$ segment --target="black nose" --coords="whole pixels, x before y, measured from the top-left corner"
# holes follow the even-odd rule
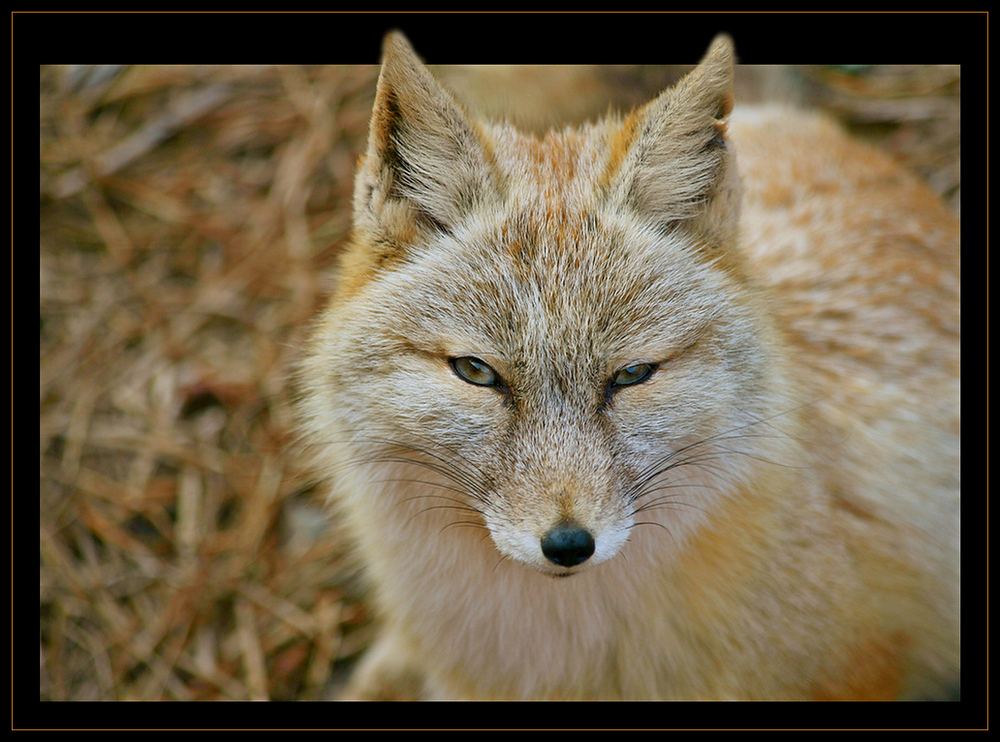
[[[572,522],[564,522],[554,527],[541,538],[541,549],[546,558],[554,564],[564,567],[571,567],[583,563],[593,555],[595,548],[595,543],[593,537],[587,530]]]

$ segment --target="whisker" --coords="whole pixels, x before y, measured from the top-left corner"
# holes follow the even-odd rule
[[[437,510],[444,510],[459,511],[467,513],[479,514],[479,511],[464,505],[440,505],[430,506],[423,508],[413,516],[419,515]]]
[[[461,494],[465,494],[466,490],[461,488],[441,483],[426,480],[403,478],[392,478],[390,479],[376,480],[380,483],[394,483],[419,484]],[[421,495],[416,497],[446,497],[443,495]],[[409,499],[416,499],[414,498],[406,498]]]
[[[442,443],[427,440],[422,444],[376,435],[357,439],[353,442],[365,446],[357,454],[344,461],[344,465],[357,467],[374,464],[400,465],[420,469],[435,475],[431,477],[386,476],[373,480],[378,483],[412,484],[435,490],[431,492],[419,492],[403,498],[403,502],[427,501],[426,505],[414,512],[413,518],[435,511],[451,511],[455,517],[441,527],[442,532],[448,528],[474,528],[488,535],[488,529],[483,521],[483,512],[476,504],[487,505],[492,501],[492,484],[488,476],[478,470],[467,457]]]
[[[649,510],[659,508],[674,509],[691,508],[702,512],[707,513],[705,509],[692,503],[678,500],[671,500],[674,495],[671,495],[653,499],[632,510],[633,515]]]
[[[502,563],[510,559],[507,555],[500,553],[500,557],[495,564],[492,571],[495,573],[496,571]]]
[[[713,489],[711,484],[686,475],[687,471],[699,471],[714,477],[725,479],[727,471],[726,461],[737,457],[772,465],[794,468],[809,468],[789,462],[776,461],[755,449],[754,442],[791,437],[773,422],[814,403],[808,403],[765,417],[757,417],[748,422],[689,443],[656,458],[638,472],[623,494],[628,503],[639,503],[632,511],[632,515],[658,508],[680,509],[686,507],[706,512],[703,508],[680,499],[680,492],[659,495],[650,499],[652,495],[674,489],[682,491],[690,488]],[[732,444],[737,441],[749,444],[747,449]],[[753,417],[744,410],[747,417]]]
[[[657,526],[661,528],[667,532],[673,539],[673,535],[669,528],[663,524],[655,521],[639,521],[632,524],[633,529],[635,527],[644,525]]]
[[[489,502],[491,486],[487,477],[477,472],[471,471],[471,466],[465,458],[455,454],[450,458],[440,455],[424,447],[389,439],[371,437],[366,442],[380,446],[385,450],[372,452],[356,457],[357,463],[393,463],[418,466],[433,472],[458,485],[453,491],[459,492],[485,503]],[[444,488],[448,485],[436,485]],[[396,453],[399,449],[404,453]]]
[[[486,530],[486,528],[483,524],[473,521],[452,521],[441,527],[441,532],[449,528],[456,527],[460,528],[465,527],[469,527],[478,530]]]

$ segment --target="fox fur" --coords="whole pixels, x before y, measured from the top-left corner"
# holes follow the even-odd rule
[[[699,66],[672,88],[630,114],[535,136],[472,116],[438,83],[398,32],[386,38],[367,151],[357,173],[353,238],[341,259],[331,300],[315,324],[302,368],[302,430],[363,561],[381,621],[380,637],[356,670],[347,698],[503,699],[891,699],[943,695],[959,676],[959,222],[919,180],[821,117],[776,106],[733,111],[733,46],[727,37],[716,38]]]

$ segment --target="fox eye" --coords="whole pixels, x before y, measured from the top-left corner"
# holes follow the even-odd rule
[[[480,386],[495,386],[499,384],[499,377],[496,373],[488,364],[474,357],[459,357],[449,359],[450,365],[457,376],[468,383]]]
[[[656,369],[656,364],[646,363],[636,363],[624,367],[617,372],[613,377],[611,381],[611,386],[616,387],[629,386],[639,384],[647,380]]]

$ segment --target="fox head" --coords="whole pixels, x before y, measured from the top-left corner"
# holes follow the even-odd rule
[[[739,181],[724,122],[732,107],[732,46],[725,36],[715,40],[701,64],[678,84],[629,116],[550,133],[542,139],[475,119],[434,79],[401,35],[386,40],[367,148],[356,181],[353,242],[343,256],[335,295],[317,330],[308,364],[311,430],[330,442],[344,467],[363,470],[367,496],[401,500],[417,489],[457,520],[486,527],[499,553],[548,574],[571,574],[615,557],[639,525],[656,522],[677,538],[695,526],[707,506],[749,472],[760,437],[738,433],[768,415],[771,361],[763,347],[756,298],[742,269],[738,249]]]

